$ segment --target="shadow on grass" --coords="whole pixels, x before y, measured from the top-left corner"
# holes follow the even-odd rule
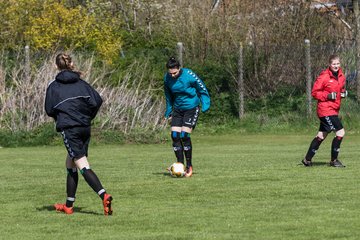
[[[167,176],[171,177],[171,174],[168,172],[156,172],[151,174],[156,175],[160,175]]]
[[[177,179],[186,178],[184,177],[174,177],[168,172],[155,172],[151,174],[156,175],[161,175],[166,176]],[[196,175],[196,173],[193,173],[193,175]]]
[[[83,210],[83,208],[79,207],[74,207],[74,213],[88,214],[97,215],[104,215],[96,212]],[[38,211],[55,211],[55,209],[53,205],[48,205],[46,206],[41,207],[35,209]]]
[[[329,162],[313,162],[313,164],[311,165],[316,166],[329,166],[330,168]]]
[[[325,166],[329,166],[330,168],[329,162],[312,162],[312,167]],[[301,162],[297,165],[302,166],[306,167],[301,163]]]

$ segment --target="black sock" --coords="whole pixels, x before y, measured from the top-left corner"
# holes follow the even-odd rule
[[[103,199],[106,192],[97,176],[91,169],[84,168],[80,170],[85,180],[92,189]]]
[[[192,166],[192,144],[190,136],[190,133],[185,132],[181,132],[181,137],[183,144],[184,148],[184,152],[186,160],[186,166],[188,167]]]
[[[77,188],[78,182],[78,173],[76,168],[67,168],[67,182],[66,186],[67,194],[66,207],[72,207],[75,200],[75,196]]]
[[[104,198],[106,191],[104,191],[100,194],[99,195],[102,200],[104,200]]]
[[[339,150],[340,152],[340,147],[343,137],[336,136],[333,140],[332,142],[331,149],[331,159],[332,161],[338,158]]]
[[[319,148],[319,147],[321,144],[323,140],[323,139],[316,137],[312,140],[312,141],[309,148],[307,153],[305,157],[305,158],[307,161],[311,161],[316,152]]]
[[[184,163],[183,147],[182,144],[180,136],[180,132],[171,131],[171,135],[173,142],[173,149],[178,162]]]

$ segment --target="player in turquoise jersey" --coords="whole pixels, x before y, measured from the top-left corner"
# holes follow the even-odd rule
[[[192,145],[190,135],[192,131],[195,127],[199,116],[200,104],[202,112],[208,111],[210,107],[210,97],[207,89],[204,83],[192,70],[185,68],[181,68],[179,62],[173,57],[168,60],[166,66],[169,71],[165,74],[164,81],[164,89],[166,100],[166,105],[165,118],[167,119],[171,118],[171,135],[173,143],[173,149],[178,162],[184,163],[184,154],[186,159],[186,172],[185,177],[191,177],[193,173],[192,158]]]

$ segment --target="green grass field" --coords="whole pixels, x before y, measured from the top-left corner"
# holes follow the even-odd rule
[[[170,144],[150,145],[91,146],[89,159],[92,167],[101,180],[104,186],[114,197],[113,206],[115,215],[107,217],[103,216],[101,201],[80,175],[75,212],[72,216],[54,212],[52,205],[56,202],[65,202],[65,149],[61,146],[55,147],[7,148],[0,149],[1,208],[0,213],[0,239],[249,239],[253,240],[276,239],[345,239],[359,239],[360,233],[360,136],[346,136],[343,142],[340,158],[347,167],[342,169],[328,167],[332,135],[325,141],[314,160],[316,164],[311,169],[298,165],[304,155],[313,136],[309,135],[257,135],[201,136],[196,133],[192,134],[194,149],[194,167],[195,173],[191,179],[174,179],[165,173],[165,169],[175,160]]]

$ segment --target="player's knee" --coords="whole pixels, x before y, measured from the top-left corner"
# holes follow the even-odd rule
[[[69,175],[74,176],[72,175],[77,175],[77,168],[67,168],[67,171],[68,175]]]
[[[342,129],[336,132],[336,136],[339,137],[343,138],[345,135],[345,131],[346,130]]]
[[[80,173],[83,175],[85,175],[86,174],[89,169],[90,171],[90,167],[82,167],[84,168],[80,169]]]
[[[181,141],[181,133],[180,132],[172,131],[171,133],[171,137],[173,141],[173,142],[177,142]]]
[[[327,137],[328,133],[326,132],[319,131],[317,135],[316,134],[316,139],[320,142],[322,142]]]
[[[179,132],[173,131],[171,132],[171,136],[173,143],[173,150],[176,152],[180,151],[181,153],[183,149],[181,141],[181,136],[180,138],[181,133]]]
[[[316,138],[319,143],[320,143],[326,138],[319,136],[317,136]]]
[[[186,145],[190,144],[191,140],[190,135],[190,133],[182,131],[180,136],[182,141],[184,144],[185,145]]]

